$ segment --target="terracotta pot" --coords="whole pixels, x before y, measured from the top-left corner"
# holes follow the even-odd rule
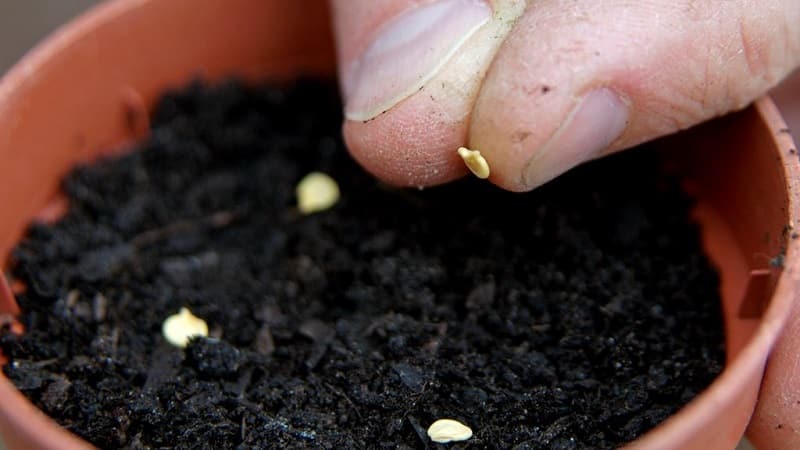
[[[236,74],[247,79],[286,78],[304,74],[333,74],[334,58],[324,0],[119,0],[105,3],[63,29],[29,55],[0,82],[0,261],[4,261],[28,222],[36,216],[55,216],[66,206],[56,195],[60,177],[75,163],[122,146],[146,133],[148,108],[163,89],[180,85],[199,75],[212,80]],[[732,448],[740,438],[751,417],[768,354],[786,320],[798,285],[795,269],[799,251],[789,228],[798,219],[798,190],[788,181],[799,177],[800,169],[790,136],[770,99],[762,99],[749,109],[662,142],[671,168],[686,176],[688,189],[699,198],[697,213],[708,254],[720,268],[729,362],[723,374],[702,394],[666,422],[629,446],[638,449],[699,449]],[[4,377],[0,376],[0,432],[9,449],[72,448],[88,446],[37,411]],[[0,276],[0,312],[10,316],[18,312],[11,288]],[[783,269],[771,261],[783,254]]]

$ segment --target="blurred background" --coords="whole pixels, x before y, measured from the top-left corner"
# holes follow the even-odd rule
[[[0,0],[0,74],[4,73],[28,50],[48,34],[59,26],[101,0]]]

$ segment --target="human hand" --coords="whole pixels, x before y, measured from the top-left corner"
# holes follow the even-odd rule
[[[462,145],[481,151],[491,166],[490,182],[513,191],[531,190],[578,164],[662,136],[743,107],[784,78],[800,61],[800,3],[796,0],[589,0],[332,0],[341,77],[347,103],[344,136],[353,155],[368,171],[395,185],[426,186],[450,181],[467,173],[456,151]]]

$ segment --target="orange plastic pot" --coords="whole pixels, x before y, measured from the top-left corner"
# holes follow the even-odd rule
[[[59,179],[74,163],[90,159],[107,150],[121,148],[146,133],[149,108],[163,89],[178,86],[198,76],[213,80],[234,75],[251,80],[290,78],[301,74],[333,75],[334,55],[324,0],[118,0],[107,2],[61,30],[23,60],[0,83],[0,261],[5,261],[10,250],[33,217],[52,216],[65,206],[58,198]],[[686,177],[688,190],[699,199],[696,211],[707,252],[720,270],[728,359],[725,371],[706,391],[656,429],[629,445],[636,449],[733,449],[744,432],[754,409],[767,358],[787,319],[798,287],[798,245],[792,235],[799,211],[798,187],[789,182],[800,175],[800,166],[789,134],[770,99],[762,99],[750,108],[662,142],[668,168]],[[77,448],[89,446],[41,414],[0,374],[0,435],[10,449],[46,449]],[[13,315],[18,313],[12,289],[24,289],[0,279],[0,314]]]

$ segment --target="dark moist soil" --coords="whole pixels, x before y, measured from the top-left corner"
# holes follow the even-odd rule
[[[660,175],[654,154],[646,149],[586,166],[530,194],[510,194],[472,178],[442,188],[400,191],[378,183],[350,160],[340,139],[340,105],[332,85],[305,82],[284,90],[272,87],[249,89],[233,82],[210,88],[198,84],[163,98],[154,115],[152,136],[134,154],[76,169],[63,183],[72,208],[56,225],[34,225],[13,255],[13,275],[29,287],[19,298],[26,335],[2,334],[2,349],[12,362],[3,370],[34,403],[74,433],[103,448],[434,448],[425,431],[436,418],[457,418],[474,429],[474,438],[451,447],[556,449],[611,448],[636,438],[675,412],[708,385],[722,369],[724,358],[717,276],[701,252],[696,228],[687,221],[690,203],[673,179]],[[339,181],[343,198],[332,210],[308,216],[298,214],[293,190],[299,179],[311,171],[325,171]],[[215,338],[194,340],[185,351],[168,345],[161,335],[162,321],[184,305],[207,321]]]

